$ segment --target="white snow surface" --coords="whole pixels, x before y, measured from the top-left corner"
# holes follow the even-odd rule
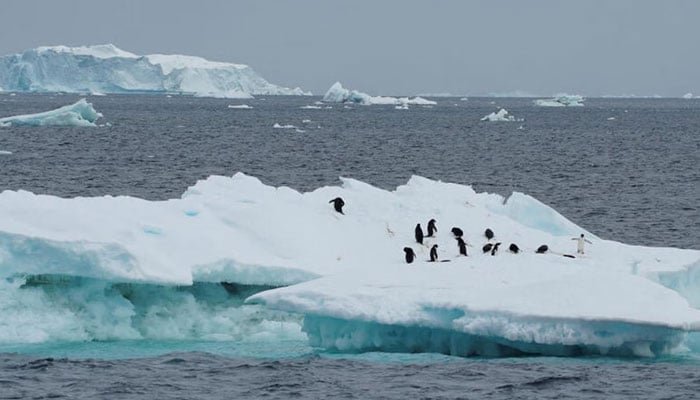
[[[103,115],[95,110],[91,103],[87,103],[86,99],[82,99],[71,105],[64,106],[54,110],[32,114],[20,115],[0,118],[0,127],[15,126],[75,126],[92,127],[96,126],[95,121]]]
[[[505,122],[522,121],[521,119],[517,119],[506,110],[502,108],[498,110],[500,111],[490,113],[482,118],[481,121],[500,122]]]
[[[117,93],[152,92],[179,93],[200,96],[226,98],[249,98],[253,95],[303,95],[310,94],[298,88],[290,89],[271,84],[257,74],[247,65],[210,61],[196,56],[158,54],[142,56],[122,50],[111,44],[75,47],[61,46],[40,47],[17,54],[0,57],[0,86],[12,91],[23,92]]]
[[[418,96],[413,98],[403,97],[398,97],[372,96],[365,93],[354,90],[349,90],[343,87],[340,82],[335,82],[329,89],[324,96],[323,101],[333,103],[354,103],[366,105],[394,105],[398,106],[415,105],[437,105],[435,101],[428,100]]]
[[[535,104],[539,106],[550,107],[580,106],[584,106],[583,105],[584,98],[580,95],[558,94],[551,99],[541,99],[535,100]]]
[[[698,306],[698,284],[691,279],[700,267],[700,251],[632,246],[598,238],[530,196],[515,192],[507,200],[499,195],[473,192],[472,187],[435,181],[415,176],[392,192],[343,177],[341,186],[301,193],[287,187],[272,187],[240,172],[232,177],[213,176],[190,187],[179,200],[149,201],[123,196],[67,199],[21,191],[0,192],[0,278],[28,274],[81,276],[120,282],[147,282],[168,285],[188,285],[195,281],[290,286],[258,293],[248,300],[265,304],[267,308],[307,315],[310,331],[315,317],[393,326],[431,328],[464,334],[545,345],[585,345],[605,349],[632,342],[636,356],[655,354],[650,343],[678,346],[677,336],[688,330],[700,330],[700,312],[689,304],[688,298]],[[412,238],[416,223],[424,223],[435,217],[439,230],[435,238],[427,238],[423,247]],[[503,245],[495,256],[481,254],[484,228],[491,227]],[[454,226],[463,228],[469,247],[469,257],[458,256],[457,245],[449,230]],[[587,245],[585,256],[572,259],[560,256],[562,252],[576,255],[576,237],[583,233],[593,244]],[[449,263],[427,263],[429,245],[439,244],[439,257]],[[411,246],[419,256],[414,264],[405,264],[402,247]],[[328,202],[339,195],[345,200],[344,216],[335,212]],[[624,331],[599,331],[601,322],[627,327]],[[519,255],[507,252],[511,241],[523,249]],[[541,256],[533,253],[543,243],[552,250]],[[360,342],[372,339],[354,336]]]

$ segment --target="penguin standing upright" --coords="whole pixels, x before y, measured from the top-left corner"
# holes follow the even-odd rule
[[[430,250],[430,261],[433,262],[437,262],[438,260],[438,255],[437,251],[438,245],[436,244],[432,246]]]
[[[434,235],[437,231],[436,225],[436,221],[435,219],[431,219],[428,223],[427,228],[427,237],[433,237]]]
[[[491,255],[494,256],[495,256],[498,249],[501,244],[501,242],[497,242],[493,247],[491,250]]]
[[[463,237],[458,237],[457,240],[459,250],[459,254],[465,256],[467,256],[467,252],[466,243],[462,238]]]
[[[412,248],[408,247],[404,247],[403,249],[405,253],[405,257],[406,263],[410,264],[411,263],[413,262],[416,256],[416,255]]]
[[[417,243],[422,244],[423,244],[424,233],[423,232],[420,223],[418,223],[415,228],[415,239]]]
[[[345,203],[341,197],[338,197],[334,199],[328,202],[333,204],[335,211],[341,214],[344,214],[342,208],[345,204]]]

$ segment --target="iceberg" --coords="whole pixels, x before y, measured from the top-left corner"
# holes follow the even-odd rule
[[[578,106],[583,106],[584,98],[579,95],[557,94],[554,98],[550,99],[539,99],[535,100],[535,104],[539,106],[550,107]]]
[[[437,105],[435,101],[428,100],[418,96],[413,98],[403,97],[398,98],[394,97],[377,96],[373,96],[354,90],[349,90],[343,87],[340,82],[335,82],[329,89],[323,97],[323,102],[336,103],[353,103],[365,105],[394,105],[398,106],[417,105]]]
[[[254,95],[303,95],[310,94],[298,88],[290,89],[271,84],[257,74],[247,65],[211,61],[198,57],[179,55],[166,55],[158,54],[142,56],[125,51],[111,44],[74,47],[60,46],[40,47],[17,54],[0,57],[0,86],[7,90],[21,92],[113,93],[174,93],[223,98],[248,98]]]
[[[482,118],[481,121],[501,122],[524,121],[521,119],[516,119],[514,116],[510,115],[508,111],[502,108],[499,111],[490,113]]]
[[[682,96],[683,99],[693,99],[694,97],[692,93],[687,93]]]
[[[253,107],[246,104],[241,104],[239,105],[228,105],[227,108],[232,109],[253,109]]]
[[[0,343],[29,341],[164,338],[196,338],[206,340],[272,338],[308,338],[310,344],[338,352],[383,351],[436,352],[458,355],[506,356],[523,354],[568,355],[599,354],[646,357],[667,354],[681,349],[688,332],[700,331],[700,251],[631,246],[597,237],[530,196],[517,192],[507,197],[474,191],[471,187],[414,177],[391,192],[344,177],[341,184],[301,193],[290,188],[267,186],[256,178],[239,173],[232,177],[212,176],[193,185],[178,199],[151,201],[125,196],[62,198],[23,191],[3,191],[0,196],[0,315]],[[413,239],[414,224],[436,218],[440,230],[421,247]],[[490,227],[504,246],[496,255],[481,254],[484,227]],[[469,245],[469,257],[460,256],[450,229],[459,225]],[[592,241],[584,255],[576,254],[574,240],[582,232]],[[339,196],[345,200],[344,216],[335,212],[327,201]],[[438,244],[441,263],[427,262],[429,245]],[[402,249],[408,245],[416,251],[417,261],[407,266]],[[522,251],[516,255],[507,251],[509,243],[516,243]],[[550,252],[536,255],[535,248],[547,243]]]
[[[86,99],[82,99],[73,104],[61,107],[57,109],[45,112],[0,118],[0,127],[17,126],[71,126],[92,127],[96,126],[95,121],[103,115],[95,110],[91,103],[87,103]]]

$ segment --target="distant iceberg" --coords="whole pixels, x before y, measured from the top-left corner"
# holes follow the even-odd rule
[[[254,95],[310,95],[299,88],[291,89],[271,84],[254,72],[250,67],[245,65],[210,61],[199,57],[180,55],[166,55],[158,54],[142,56],[122,50],[111,44],[74,47],[61,46],[40,47],[17,54],[0,57],[0,86],[10,91],[23,92],[111,93],[174,93],[223,98],[248,98]]]
[[[541,99],[535,100],[535,104],[539,106],[550,107],[578,106],[583,106],[584,97],[578,95],[574,95],[560,94],[551,99]]]
[[[354,90],[349,90],[343,87],[340,82],[335,82],[329,89],[324,96],[323,101],[333,103],[353,103],[365,105],[395,105],[399,106],[408,105],[437,105],[435,101],[428,100],[418,96],[413,98],[403,97],[399,98],[380,96],[373,96]]]
[[[689,92],[682,96],[683,99],[692,99],[694,98],[693,94]]]
[[[521,119],[517,119],[506,110],[502,108],[497,112],[493,112],[483,117],[480,121],[501,122],[523,121]]]
[[[45,112],[0,118],[0,127],[15,126],[73,126],[92,127],[96,126],[95,121],[103,115],[95,110],[91,103],[89,103],[84,99],[82,99],[71,105],[64,106],[57,109]]]
[[[253,109],[253,107],[246,104],[242,104],[240,105],[228,105],[227,108],[232,109]]]

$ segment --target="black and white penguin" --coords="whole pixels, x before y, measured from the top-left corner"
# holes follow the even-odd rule
[[[427,228],[427,237],[433,237],[435,232],[437,232],[436,224],[435,226],[436,221],[435,219],[431,219],[428,223]]]
[[[465,256],[469,255],[467,253],[466,242],[461,238],[463,237],[458,237],[457,240],[459,250],[459,254]]]
[[[341,214],[344,214],[342,208],[345,204],[345,203],[341,197],[338,197],[334,199],[328,202],[333,204],[335,211]]]
[[[456,238],[460,238],[462,237],[464,233],[463,232],[460,228],[456,227],[453,227],[451,230],[451,231]]]
[[[548,250],[548,246],[546,245],[542,245],[538,247],[536,251],[537,254],[545,254]]]
[[[489,240],[493,239],[494,235],[493,231],[489,228],[487,228],[484,233],[487,239]]]
[[[430,261],[433,262],[437,262],[438,260],[438,255],[437,251],[438,245],[436,244],[432,246],[430,250]]]
[[[493,247],[491,250],[491,255],[494,256],[498,250],[498,249],[501,244],[501,242],[497,242]]]
[[[516,244],[512,243],[511,243],[509,247],[509,251],[515,254],[519,253],[520,249],[519,248]]]
[[[422,244],[423,244],[424,233],[423,232],[420,223],[418,223],[415,228],[415,239],[417,243]]]
[[[410,264],[411,263],[415,260],[416,256],[416,255],[412,248],[408,247],[404,247],[403,250],[405,253],[405,257],[406,263]]]
[[[482,248],[483,253],[488,253],[492,250],[493,244],[489,243],[486,243]]]

